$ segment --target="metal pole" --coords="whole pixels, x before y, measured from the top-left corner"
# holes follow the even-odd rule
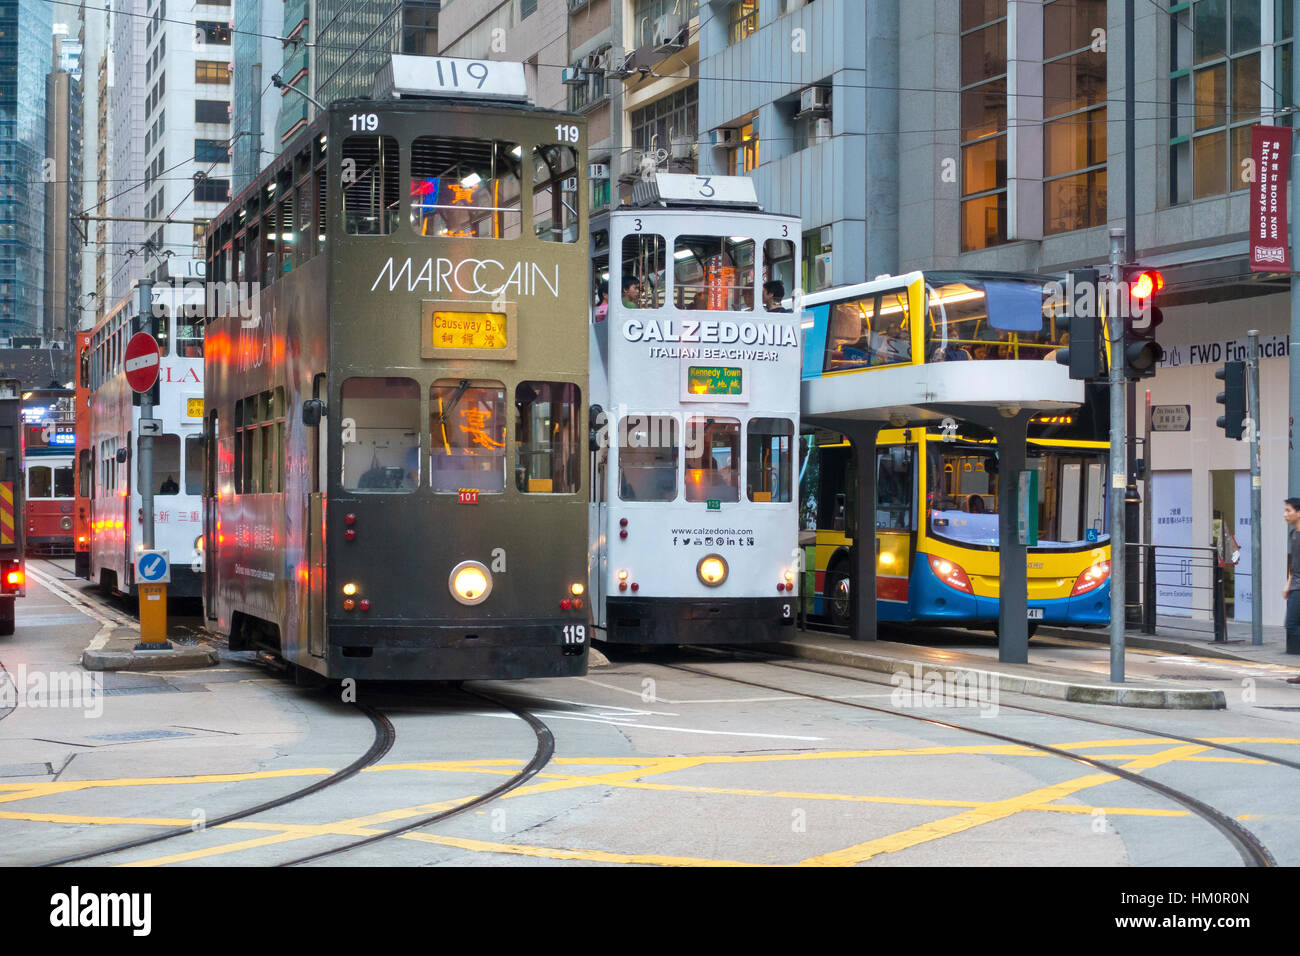
[[[1260,427],[1259,330],[1249,330],[1249,352],[1247,381],[1248,385],[1250,430],[1251,516],[1251,644],[1257,646],[1262,645],[1263,583],[1262,566],[1262,488],[1260,464]]]
[[[1125,388],[1123,350],[1124,345],[1122,309],[1118,300],[1121,281],[1121,263],[1125,233],[1123,229],[1112,228],[1110,232],[1111,246],[1109,259],[1111,288],[1107,303],[1106,331],[1109,347],[1110,423],[1110,487],[1108,496],[1111,552],[1110,667],[1110,680],[1117,683],[1124,683],[1125,619],[1124,527],[1125,517],[1125,493],[1127,484],[1125,432]]]
[[[155,545],[154,498],[152,485],[154,440],[152,435],[139,435],[139,468],[137,484],[140,490],[142,506],[142,542],[145,549],[153,549]],[[152,288],[155,281],[151,278],[144,278],[137,282],[138,300],[137,331],[155,332],[152,317]],[[152,389],[141,394],[140,420],[153,418]]]
[[[1144,469],[1145,502],[1142,509],[1143,520],[1142,551],[1144,560],[1143,589],[1143,633],[1156,634],[1156,552],[1153,542],[1153,520],[1151,490],[1153,485],[1152,427],[1152,398],[1150,389],[1146,389],[1145,396]]]
[[[1135,150],[1135,0],[1125,0],[1125,231],[1124,262],[1131,264],[1136,261],[1136,173]],[[1125,556],[1125,574],[1117,577],[1117,569],[1112,565],[1112,589],[1118,584],[1123,588],[1125,621],[1141,622],[1140,605],[1141,596],[1138,549],[1129,544]],[[1126,466],[1129,475],[1135,471],[1136,457],[1136,384],[1129,381],[1126,385],[1127,433]],[[1124,488],[1124,529],[1126,542],[1135,542],[1139,531],[1139,499],[1134,479]]]

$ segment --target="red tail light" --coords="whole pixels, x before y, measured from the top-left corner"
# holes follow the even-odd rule
[[[1100,586],[1109,578],[1110,570],[1110,563],[1103,561],[1091,566],[1078,576],[1071,592],[1071,596],[1082,594],[1093,590]]]
[[[973,588],[965,570],[958,565],[944,558],[934,555],[929,555],[928,557],[931,568],[938,578],[950,587],[969,594],[973,594]]]
[[[14,570],[7,573],[6,578],[6,583],[10,586],[21,586],[24,582],[24,572],[21,570]]]

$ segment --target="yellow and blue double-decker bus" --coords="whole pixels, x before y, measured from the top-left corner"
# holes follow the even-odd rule
[[[1067,342],[1065,318],[1041,278],[983,273],[919,272],[807,296],[804,301],[804,382],[854,376],[839,389],[848,406],[882,403],[873,381],[885,384],[877,370],[960,361],[971,374],[962,402],[985,404],[981,381],[993,395],[1010,379],[1063,373],[1053,352]],[[875,451],[878,620],[994,629],[999,616],[999,456],[993,432],[955,416],[918,415],[918,422],[880,430]],[[1088,393],[1081,406],[1041,411],[1029,420],[1026,467],[1037,472],[1037,540],[1028,554],[1028,610],[1031,634],[1039,623],[1103,626],[1109,619],[1110,550],[1106,508],[1108,453],[1105,398]],[[851,529],[865,527],[868,516],[853,514],[857,473],[849,442],[836,431],[815,427],[807,430],[801,477],[801,526],[805,548],[804,610],[843,627],[850,623],[852,590]],[[846,418],[859,413],[845,405]]]

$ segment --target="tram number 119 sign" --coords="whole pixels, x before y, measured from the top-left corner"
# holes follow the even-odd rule
[[[138,332],[128,341],[124,354],[124,369],[127,382],[133,391],[141,393],[150,390],[158,380],[160,364],[160,350],[157,342],[148,332]]]

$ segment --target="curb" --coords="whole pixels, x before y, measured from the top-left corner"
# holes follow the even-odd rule
[[[803,658],[886,674],[902,673],[910,676],[918,668],[928,673],[942,673],[945,679],[974,674],[985,675],[995,680],[997,689],[1018,694],[1072,702],[1154,709],[1193,710],[1226,710],[1226,697],[1221,689],[1174,689],[1098,686],[1019,676],[990,670],[929,662],[913,661],[791,641],[774,644],[761,645],[765,650],[791,657]]]
[[[1160,651],[1175,654],[1195,656],[1249,663],[1259,663],[1259,661],[1222,650],[1211,645],[1156,638],[1125,632],[1125,646],[1139,649]],[[1041,626],[1035,636],[1067,638],[1105,646],[1109,645],[1109,632],[1099,631]]]
[[[152,670],[175,670],[196,669],[215,665],[218,661],[218,653],[215,648],[205,645],[173,645],[171,649],[155,650],[135,650],[134,645],[139,639],[138,631],[128,627],[116,627],[104,641],[97,640],[84,650],[81,659],[82,667],[89,671]],[[109,649],[114,642],[119,649]]]

